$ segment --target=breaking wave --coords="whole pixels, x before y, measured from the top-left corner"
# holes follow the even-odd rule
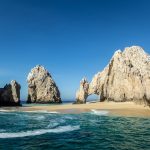
[[[35,111],[25,111],[23,112],[27,112],[31,113],[29,112],[34,113],[48,113],[52,114],[56,114],[60,113],[56,111],[52,111],[42,110],[39,110]]]
[[[44,120],[45,118],[45,116],[38,116],[34,119],[37,120]]]
[[[57,126],[61,124],[61,125],[65,123],[67,121],[63,118],[54,118],[56,119],[51,119],[49,120],[50,122],[47,127],[48,128],[52,128]]]
[[[28,131],[18,132],[14,133],[16,132],[9,133],[9,132],[0,133],[0,138],[15,138],[22,137],[33,136],[40,135],[48,133],[59,133],[68,132],[80,129],[80,126],[73,126],[67,125],[69,126],[61,126],[57,128],[51,129],[40,129]]]
[[[0,109],[0,112],[9,112],[9,111],[4,109]]]
[[[91,112],[92,110],[92,114],[99,115],[106,115],[110,112],[109,111],[103,110],[98,110],[92,109]]]
[[[5,113],[14,112],[14,110],[10,110],[0,109],[0,113]]]

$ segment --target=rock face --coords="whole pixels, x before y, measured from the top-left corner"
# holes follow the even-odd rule
[[[61,102],[60,93],[57,86],[56,85],[50,74],[43,66],[38,65],[32,69],[27,78],[28,86],[28,98],[27,102],[30,103],[59,103]]]
[[[6,84],[5,87],[0,89],[0,106],[20,106],[20,91],[21,87],[20,84],[19,84],[14,80],[12,80],[10,84]]]
[[[129,101],[133,101],[136,103],[141,104],[150,105],[150,57],[141,47],[137,46],[133,46],[131,47],[127,47],[123,52],[120,50],[116,51],[113,56],[109,63],[103,71],[96,74],[89,85],[88,91],[88,95],[95,94],[100,95],[100,101],[106,101],[104,100],[111,101],[120,102]],[[83,95],[81,96],[85,97],[82,99],[86,99],[88,97]],[[78,96],[77,99],[78,101]]]
[[[86,78],[84,78],[80,81],[80,85],[79,89],[76,94],[76,101],[77,99],[76,103],[81,103],[79,104],[83,103],[86,103],[86,98],[87,100],[88,94],[89,84]]]

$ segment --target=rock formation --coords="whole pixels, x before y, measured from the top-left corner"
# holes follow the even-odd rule
[[[79,89],[76,94],[76,96],[77,102],[75,103],[81,103],[79,104],[83,103],[86,103],[86,98],[87,100],[88,94],[89,84],[86,78],[83,78],[80,83],[80,85]]]
[[[2,87],[0,90],[0,106],[20,106],[20,90],[21,86],[14,80],[12,80],[10,84],[6,84],[3,89]]]
[[[59,103],[61,102],[60,93],[57,86],[56,85],[50,74],[43,66],[38,65],[32,69],[27,78],[28,86],[28,98],[27,102],[30,103]]]
[[[88,95],[95,94],[100,95],[100,101],[106,101],[104,100],[111,101],[119,102],[130,101],[134,101],[135,103],[149,105],[150,103],[150,57],[141,47],[137,46],[133,46],[131,47],[127,47],[123,52],[120,50],[116,51],[113,56],[109,63],[103,71],[96,74],[89,85],[88,91]],[[79,94],[83,101],[87,98],[87,94],[86,97],[83,92],[79,93],[77,91],[77,102],[78,100],[78,96]]]

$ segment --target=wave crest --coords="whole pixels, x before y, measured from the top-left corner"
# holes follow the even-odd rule
[[[110,112],[109,111],[103,110],[98,110],[92,109],[91,112],[92,110],[92,114],[99,115],[106,115]]]
[[[0,133],[0,138],[15,138],[22,137],[33,136],[40,135],[48,133],[57,133],[68,132],[80,129],[80,126],[73,126],[67,125],[69,126],[61,126],[57,128],[51,129],[41,129],[29,131],[24,132],[26,131],[21,132],[11,133],[8,132]]]
[[[58,114],[60,113],[56,111],[52,111],[42,110],[34,110],[36,111],[32,110],[34,111],[23,111],[23,112],[36,113],[47,113],[54,114]]]

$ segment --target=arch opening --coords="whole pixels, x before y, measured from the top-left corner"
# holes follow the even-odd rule
[[[86,102],[91,103],[99,102],[100,100],[100,95],[92,94],[88,96],[86,100]]]

